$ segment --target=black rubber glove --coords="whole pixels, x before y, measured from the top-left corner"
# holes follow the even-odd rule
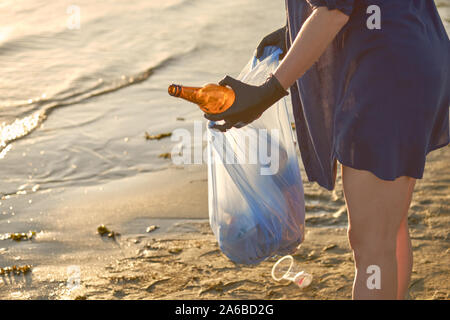
[[[262,56],[264,52],[264,48],[268,46],[276,46],[280,48],[283,52],[280,56],[280,60],[283,59],[287,51],[286,41],[287,39],[287,34],[288,30],[286,26],[275,31],[263,38],[257,48],[256,58],[258,59]]]
[[[223,86],[229,85],[234,90],[235,94],[235,100],[232,106],[221,114],[207,114],[203,115],[209,120],[214,121],[226,120],[224,124],[215,124],[211,127],[224,132],[233,127],[239,128],[252,122],[260,117],[262,113],[279,100],[289,93],[284,89],[275,76],[271,74],[264,84],[256,86],[246,84],[229,76],[227,76],[218,83]]]

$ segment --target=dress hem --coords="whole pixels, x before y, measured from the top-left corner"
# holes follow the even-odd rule
[[[386,177],[376,172],[371,169],[356,165],[348,165],[349,162],[345,161],[342,161],[342,158],[336,151],[334,159],[338,161],[342,165],[344,165],[357,170],[362,170],[370,172],[378,178],[382,180],[389,181],[394,181],[398,178],[404,176],[411,177],[417,179],[423,179],[423,170],[421,174],[402,173],[395,176],[394,178],[390,177]],[[431,152],[437,149],[447,146],[450,142],[448,139],[445,143],[436,145],[432,147],[426,152],[425,157]],[[330,191],[332,191],[335,187],[335,181],[333,181],[331,186],[324,185],[320,183],[316,179],[312,180],[309,179],[310,182],[316,182],[322,187]]]

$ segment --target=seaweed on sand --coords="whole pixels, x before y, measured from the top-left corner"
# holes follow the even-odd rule
[[[109,230],[106,226],[102,224],[97,228],[97,232],[101,237],[106,236],[115,240],[116,237],[121,235],[120,234],[120,233],[113,231]]]

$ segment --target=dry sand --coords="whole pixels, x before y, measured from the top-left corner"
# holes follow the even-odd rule
[[[185,169],[173,169],[153,175],[153,181],[171,187],[163,188],[149,187],[148,178],[114,183],[104,187],[101,192],[89,189],[85,198],[80,190],[64,196],[71,199],[51,210],[48,217],[62,230],[77,230],[77,234],[64,239],[64,233],[53,234],[53,238],[38,237],[34,244],[35,248],[48,246],[53,254],[40,259],[42,253],[33,257],[37,262],[31,274],[25,277],[4,277],[0,284],[0,298],[81,299],[351,299],[351,291],[354,274],[353,258],[346,237],[347,220],[340,176],[335,190],[330,192],[310,182],[304,183],[307,212],[305,241],[293,257],[315,278],[308,288],[301,290],[291,283],[272,281],[270,272],[276,258],[270,259],[256,266],[237,266],[220,252],[207,220],[206,175],[203,169],[186,174]],[[430,153],[424,178],[417,181],[409,216],[414,256],[414,266],[410,288],[410,299],[448,299],[450,294],[449,281],[450,258],[449,254],[450,190],[450,149],[446,147]],[[67,266],[74,264],[80,267],[80,286],[72,290],[67,288]],[[106,222],[109,227],[123,234],[115,240],[100,238],[95,232],[97,224]],[[145,232],[146,226],[158,220],[161,228],[150,233]],[[176,195],[174,203],[167,200]],[[178,214],[183,209],[189,214]],[[61,210],[66,210],[67,214],[61,215]],[[59,216],[50,214],[57,211]]]

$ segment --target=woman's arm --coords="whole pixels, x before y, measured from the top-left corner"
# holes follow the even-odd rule
[[[299,78],[317,61],[337,34],[347,22],[349,18],[346,14],[338,10],[330,10],[325,7],[318,7],[313,12],[303,25],[289,51],[278,67],[274,74],[284,89],[288,89]]]
[[[237,126],[237,124],[242,123],[248,124],[255,120],[273,104],[287,94],[287,89],[311,67],[316,60],[320,57],[339,31],[348,22],[348,15],[336,9],[330,10],[326,7],[321,6],[314,10],[302,27],[291,48],[273,75],[270,76],[264,84],[257,86],[247,84],[228,76],[223,79],[219,84],[225,86],[229,86],[234,90],[236,98],[232,106],[225,111],[219,114],[204,114],[208,120],[215,121],[225,120],[225,124],[214,124],[213,128],[224,131]],[[318,5],[322,4],[322,0],[318,0]]]

